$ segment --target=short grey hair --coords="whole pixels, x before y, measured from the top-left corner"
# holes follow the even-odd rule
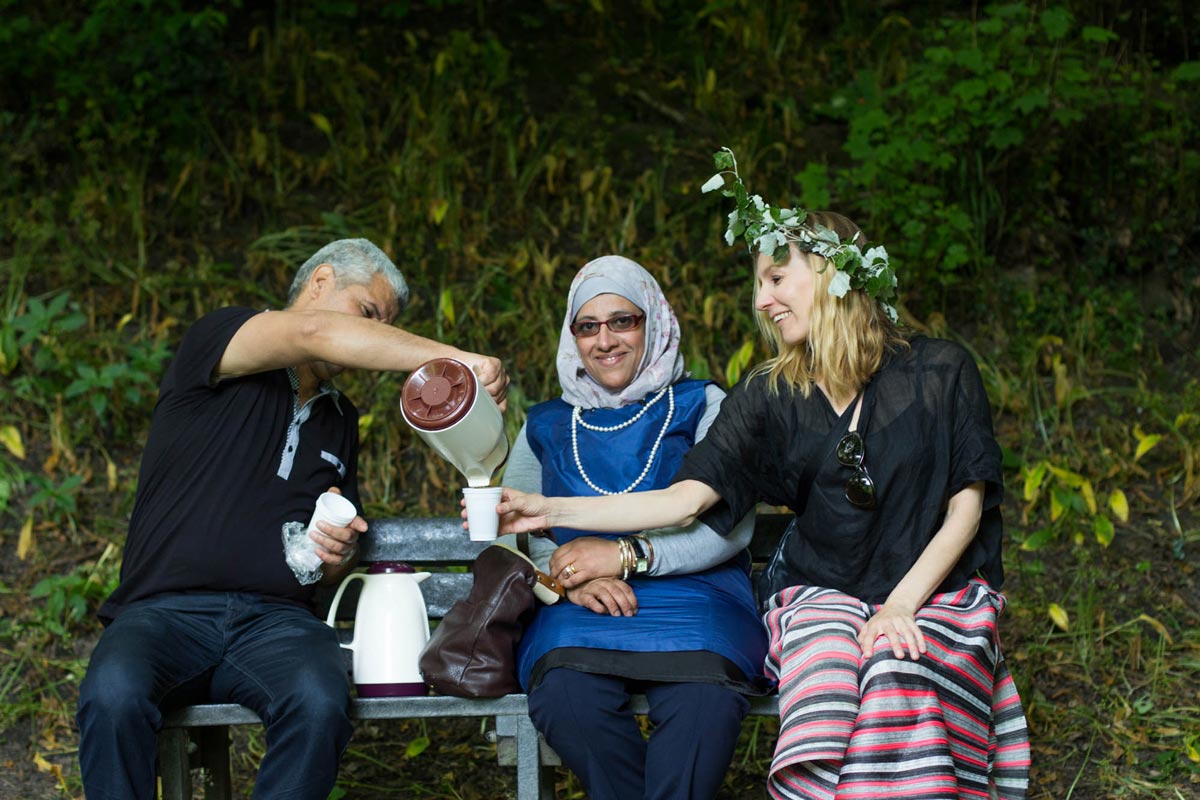
[[[287,303],[289,307],[297,300],[315,271],[320,265],[328,263],[333,269],[338,290],[352,285],[369,285],[377,274],[382,274],[392,287],[400,312],[407,306],[410,294],[405,279],[389,257],[378,247],[367,239],[339,239],[323,247],[308,259],[296,274],[289,291]]]

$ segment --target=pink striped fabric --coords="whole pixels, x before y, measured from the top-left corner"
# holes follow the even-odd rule
[[[927,652],[917,661],[896,658],[887,646],[865,661],[855,636],[878,607],[833,590],[804,586],[790,587],[774,597],[764,618],[771,637],[766,669],[779,680],[781,726],[767,786],[771,797],[789,800],[868,800],[872,798],[1018,800],[1026,797],[1030,760],[1027,728],[1021,703],[999,647],[995,623],[1005,599],[982,582],[973,582],[960,591],[933,596],[915,617],[927,641]]]

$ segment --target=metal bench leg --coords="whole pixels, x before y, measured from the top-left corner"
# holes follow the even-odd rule
[[[230,767],[229,738],[228,726],[212,726],[193,730],[193,735],[199,746],[199,762],[205,773],[204,800],[231,800],[232,794]]]
[[[172,728],[161,731],[158,738],[158,764],[160,779],[162,800],[191,800],[192,795],[190,774],[189,739],[187,731],[183,729]]]
[[[554,800],[554,789],[551,770],[542,768],[540,737],[530,718],[526,716],[516,717],[517,783],[517,800]]]

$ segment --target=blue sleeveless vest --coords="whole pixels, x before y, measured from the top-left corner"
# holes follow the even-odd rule
[[[638,611],[633,617],[614,617],[597,613],[564,600],[552,606],[542,606],[518,647],[518,675],[526,691],[536,661],[555,647],[578,647],[637,652],[710,651],[730,659],[750,680],[762,675],[766,646],[765,630],[759,620],[748,575],[749,559],[745,553],[725,563],[696,574],[659,577],[632,576],[627,580],[638,599]],[[634,492],[667,487],[695,439],[696,428],[705,410],[705,381],[687,380],[674,384],[674,414],[663,432],[670,405],[665,395],[632,424],[615,432],[594,432],[579,425],[576,432],[581,463],[592,483],[608,492],[619,492],[629,486],[642,472],[656,440],[663,433],[658,452]],[[535,406],[528,414],[526,432],[530,447],[542,468],[542,491],[547,496],[597,496],[581,475],[572,449],[571,422],[573,407],[558,398]],[[582,419],[590,425],[610,427],[626,422],[643,410],[653,394],[644,401],[617,409],[584,410]],[[614,539],[633,533],[604,533],[555,527],[553,534],[558,545],[583,535]]]

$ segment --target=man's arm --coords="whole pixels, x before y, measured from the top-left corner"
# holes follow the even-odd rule
[[[488,392],[502,404],[508,381],[498,359],[468,352],[409,332],[378,320],[333,311],[284,309],[255,315],[245,322],[230,341],[213,375],[215,381],[313,362],[326,362],[347,368],[407,372],[434,358],[454,358],[472,368]]]
[[[395,371],[410,371],[432,358],[460,355],[456,348],[415,335],[377,320],[324,310],[287,310],[257,314],[245,322],[230,341],[217,367],[215,378],[219,380],[288,367],[315,361],[329,362],[348,368]]]

